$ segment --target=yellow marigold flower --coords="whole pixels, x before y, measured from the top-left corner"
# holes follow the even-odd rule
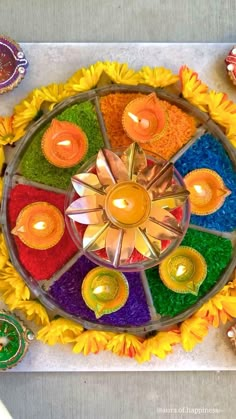
[[[141,355],[141,359],[136,359],[140,362],[150,360],[151,356],[154,355],[162,359],[166,358],[167,355],[173,351],[173,350],[172,346],[178,343],[180,343],[181,340],[179,331],[178,330],[176,331],[160,332],[155,336],[151,338],[145,340],[143,344],[143,354]]]
[[[0,145],[12,144],[13,142],[14,137],[13,130],[12,121],[13,123],[13,116],[8,116],[4,117],[0,117]]]
[[[103,63],[102,62],[98,62],[93,65],[92,65],[88,68],[83,68],[77,72],[69,79],[65,85],[65,89],[69,92],[73,94],[73,93],[85,91],[89,90],[95,87],[97,84],[103,71],[104,67]]]
[[[34,321],[37,325],[41,325],[44,326],[48,324],[49,324],[49,318],[46,310],[39,302],[32,300],[28,301],[25,301],[19,302],[14,309],[21,310],[25,315],[28,321]]]
[[[116,62],[107,62],[106,61],[104,70],[109,77],[113,80],[113,82],[120,84],[124,84],[137,85],[139,82],[140,77],[138,72],[135,72],[133,69],[129,69],[127,64],[125,62],[124,64]]]
[[[96,354],[101,351],[106,349],[107,344],[114,335],[113,333],[109,332],[97,331],[89,330],[84,332],[77,338],[76,343],[73,348],[73,352],[76,353],[82,353],[85,355],[92,353]]]
[[[20,301],[24,300],[28,300],[30,297],[30,290],[25,284],[23,280],[18,273],[14,268],[10,262],[8,261],[6,265],[0,272],[0,289],[3,293],[2,295],[3,299],[8,306],[13,310]]]
[[[182,94],[184,98],[194,105],[195,105],[200,109],[205,112],[207,112],[206,93],[209,87],[198,79],[198,74],[186,66],[181,66],[179,73]]]
[[[216,295],[206,303],[197,311],[196,315],[205,319],[217,329],[221,323],[225,324],[227,321],[232,320],[232,317],[236,317],[236,296],[232,295],[225,295],[220,293]],[[225,289],[225,293],[230,289],[227,287],[227,291]]]
[[[224,93],[216,92],[213,90],[207,94],[207,100],[208,110],[211,117],[214,121],[225,127],[231,125],[231,118],[234,113],[234,118],[236,117],[235,112],[236,114],[236,105],[232,101],[228,100],[228,96]]]
[[[49,106],[49,110],[52,110],[56,103],[57,103],[63,100],[67,97],[69,96],[69,94],[67,90],[66,92],[65,85],[61,83],[59,84],[53,83],[49,85],[41,88],[40,91],[39,95],[42,97],[43,101],[49,102],[52,104]]]
[[[36,88],[28,97],[15,106],[14,110],[14,114],[13,125],[14,132],[16,132],[16,129],[21,128],[25,129],[30,122],[34,120],[37,116],[40,110],[43,100],[42,96],[40,95],[40,91]]]
[[[37,339],[42,341],[44,343],[50,345],[54,345],[58,343],[65,344],[75,342],[78,337],[83,331],[83,327],[80,325],[70,320],[62,318],[59,318],[52,321],[46,326],[38,332]]]
[[[107,349],[111,351],[117,355],[122,357],[125,356],[132,358],[134,358],[141,359],[142,353],[142,347],[143,339],[127,333],[128,334],[124,333],[123,334],[119,334],[114,336],[108,343],[107,345]]]
[[[0,269],[1,271],[6,264],[9,258],[8,250],[7,249],[4,238],[3,233],[0,233]]]
[[[139,83],[146,84],[150,86],[152,86],[156,88],[161,87],[165,87],[175,83],[179,80],[179,76],[172,73],[172,71],[163,67],[157,67],[151,68],[147,66],[144,66],[139,72]]]
[[[200,343],[207,334],[208,332],[208,323],[206,319],[199,317],[196,316],[198,315],[194,315],[194,316],[188,319],[183,322],[182,323],[180,327],[181,335],[181,342],[183,347],[185,351],[192,351],[196,344]]]

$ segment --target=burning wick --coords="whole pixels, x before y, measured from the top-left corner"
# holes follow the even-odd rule
[[[93,294],[98,295],[96,294],[100,294],[104,292],[109,293],[110,291],[110,287],[107,285],[104,286],[102,285],[97,287],[93,290]]]
[[[186,272],[186,267],[183,265],[179,265],[176,272],[176,276],[178,277],[182,275]]]
[[[66,147],[71,145],[71,141],[69,140],[63,140],[65,141],[61,141],[57,143],[57,145],[66,146]]]
[[[0,351],[9,343],[9,339],[5,336],[1,336],[0,339]]]
[[[47,227],[45,222],[41,221],[36,223],[33,225],[33,229],[34,228],[37,230],[45,230],[46,228]]]
[[[132,204],[125,199],[117,199],[113,200],[114,207],[115,205],[117,208],[124,209],[128,207],[131,207],[129,208],[133,207]]]
[[[139,119],[137,116],[130,112],[128,112],[128,115],[135,123],[139,123],[140,124],[142,128],[146,129],[149,128],[150,124],[148,120],[144,118]]]

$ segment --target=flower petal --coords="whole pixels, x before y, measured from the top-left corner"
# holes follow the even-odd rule
[[[166,163],[162,160],[158,160],[155,165],[149,166],[142,170],[142,172],[138,174],[137,178],[137,182],[146,188],[146,187],[152,179],[153,179],[158,175],[165,164]]]
[[[158,259],[161,251],[161,241],[154,238],[147,234],[142,230],[137,228],[136,232],[135,243],[135,247],[138,251],[141,254],[146,257],[150,259]]]
[[[118,182],[125,181],[129,180],[128,173],[126,168],[124,164],[118,156],[110,150],[104,149],[98,152],[96,163],[97,175],[100,181],[103,186],[107,186],[112,184],[116,184]]]
[[[72,177],[72,184],[74,188],[78,195],[83,196],[98,194],[104,195],[105,193],[100,189],[101,185],[96,175],[92,173],[81,173]]]
[[[94,251],[105,248],[105,242],[107,231],[107,229],[109,225],[109,223],[105,223],[107,224],[91,225],[87,227],[83,237],[83,249],[85,250]]]
[[[161,240],[166,240],[173,239],[184,234],[176,219],[173,215],[164,209],[159,207],[153,207],[151,210],[150,216],[146,224],[146,232],[151,235],[151,236]]]
[[[154,208],[159,207],[166,209],[168,211],[172,210],[183,205],[189,195],[189,191],[182,187],[176,186],[178,185],[173,185],[170,189],[165,192],[160,196],[158,196],[152,201],[152,205]]]
[[[144,150],[140,147],[138,143],[132,143],[124,152],[121,157],[121,159],[127,168],[129,179],[134,180],[137,175],[143,170],[147,167],[147,161],[146,156]]]
[[[157,164],[157,167],[153,166],[150,171],[146,170],[147,171],[142,172],[141,176],[138,175],[137,182],[143,185],[149,192],[153,200],[168,189],[172,182],[174,168],[173,163],[169,162],[163,165],[163,163]]]
[[[107,232],[106,245],[106,249],[109,260],[111,261],[114,267],[118,267],[120,265],[124,264],[131,255],[134,249],[135,239],[135,229],[128,229],[124,230],[110,227]]]
[[[104,223],[105,219],[105,215],[103,207],[104,205],[104,197],[99,195],[91,195],[93,196],[88,196],[80,198],[71,203],[71,204],[66,210],[66,214],[75,221],[84,224],[100,224]]]

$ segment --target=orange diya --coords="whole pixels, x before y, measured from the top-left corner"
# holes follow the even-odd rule
[[[53,165],[61,168],[65,168],[72,167],[79,163],[85,156],[87,152],[88,146],[88,142],[86,134],[79,127],[72,123],[65,121],[60,121],[53,119],[50,126],[45,133],[42,139],[41,145],[42,151],[46,159]]]
[[[63,216],[59,210],[54,206],[46,202],[36,202],[26,206],[19,214],[16,221],[16,225],[11,233],[19,237],[22,242],[29,247],[40,250],[45,250],[54,246],[59,242],[63,235],[65,226]]]
[[[200,215],[207,215],[216,212],[224,203],[226,197],[230,195],[231,191],[225,186],[222,178],[215,171],[208,169],[204,168],[195,170],[186,175],[184,179],[186,186],[190,193],[191,211],[193,214]]]
[[[122,119],[123,127],[129,137],[134,141],[142,143],[146,143],[151,141],[155,141],[163,136],[168,126],[167,113],[160,104],[160,102],[157,98],[155,93],[150,94],[145,97],[140,97],[130,102],[126,107],[123,114]]]

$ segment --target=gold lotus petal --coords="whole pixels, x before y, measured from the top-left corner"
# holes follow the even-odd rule
[[[125,150],[121,157],[121,159],[127,168],[129,179],[134,180],[139,173],[147,167],[147,161],[146,156],[144,150],[140,147],[138,143],[134,142]]]
[[[76,175],[72,177],[72,184],[75,190],[81,197],[84,196],[92,195],[97,194],[105,195],[105,192],[100,189],[101,185],[98,178],[96,174],[90,173],[82,173]]]
[[[174,169],[173,163],[169,162],[168,161],[161,169],[149,182],[146,186],[147,189],[151,195],[153,199],[162,194],[168,189],[172,182]]]
[[[146,224],[146,230],[147,234],[151,235],[151,236],[161,240],[169,240],[181,236],[183,232],[176,219],[173,215],[164,209],[159,207],[153,207],[151,210],[150,216]]]
[[[117,267],[127,261],[127,260],[131,255],[134,249],[135,241],[135,229],[125,229],[127,230],[113,228],[109,226],[106,239],[106,249],[109,260],[111,261],[114,267]]]
[[[128,173],[126,168],[124,164],[118,156],[110,150],[106,149],[103,149],[98,152],[96,163],[97,175],[102,185],[106,186],[120,182],[129,180]]]
[[[152,166],[148,166],[144,169],[143,169],[141,173],[138,174],[137,178],[137,182],[146,188],[150,181],[158,175],[165,164],[166,163],[162,160],[158,160],[156,164]]]
[[[91,225],[87,227],[83,237],[83,249],[85,250],[94,251],[105,248],[105,242],[107,231],[107,229],[109,225],[109,223],[105,223],[107,224]]]
[[[135,248],[144,256],[150,259],[158,259],[161,251],[161,241],[152,237],[139,228],[139,229],[136,230],[135,244]]]
[[[86,196],[78,199],[71,203],[71,204],[66,210],[66,214],[75,221],[84,224],[100,224],[105,223],[106,219],[104,211],[104,201],[105,197],[98,195],[93,195],[89,196]]]
[[[165,209],[168,211],[172,210],[183,205],[189,195],[189,191],[188,191],[184,188],[177,185],[173,185],[172,187],[161,195],[156,197],[152,202],[152,206],[155,207],[160,207]]]

